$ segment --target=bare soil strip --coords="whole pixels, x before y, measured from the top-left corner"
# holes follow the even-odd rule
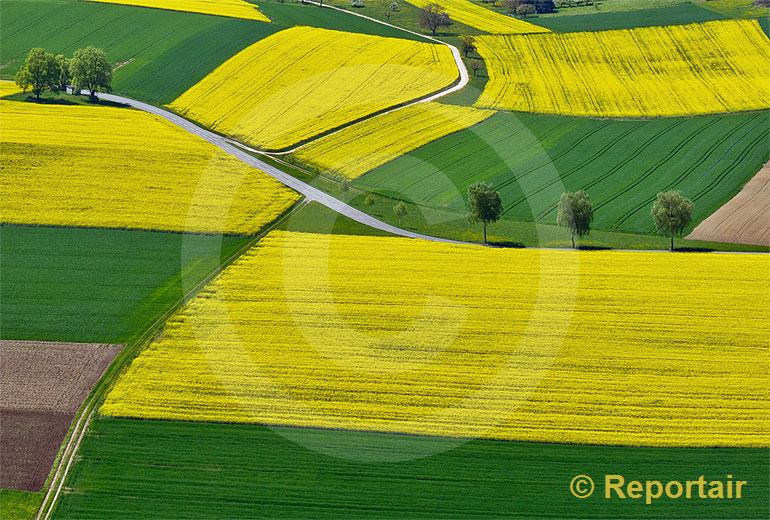
[[[77,410],[92,388],[121,349],[122,345],[90,344],[0,340],[0,455],[0,487],[37,491],[43,486],[59,447]]]
[[[770,246],[770,161],[751,179],[737,195],[702,222],[685,238],[697,240],[766,246]]]

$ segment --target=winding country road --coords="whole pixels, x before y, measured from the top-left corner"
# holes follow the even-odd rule
[[[338,213],[370,227],[403,237],[450,243],[462,243],[457,241],[415,233],[386,223],[367,214],[312,186],[290,175],[244,151],[239,143],[198,126],[186,119],[162,108],[126,97],[111,94],[99,93],[98,97],[103,100],[128,105],[134,108],[157,115],[167,120],[193,134],[202,138],[242,161],[260,170],[301,194],[308,200],[317,202]]]

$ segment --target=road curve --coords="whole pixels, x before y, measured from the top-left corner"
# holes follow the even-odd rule
[[[99,93],[98,97],[103,100],[128,105],[132,107],[161,117],[191,133],[202,138],[242,161],[258,169],[301,194],[308,200],[317,202],[337,213],[370,227],[396,235],[409,238],[417,238],[436,242],[455,243],[465,243],[457,241],[425,235],[406,230],[386,223],[359,210],[320,190],[268,164],[245,151],[232,140],[205,129],[176,114],[159,107],[133,99],[113,94]]]
[[[432,102],[463,89],[468,85],[470,78],[467,68],[464,63],[460,52],[457,47],[432,36],[425,35],[369,16],[332,5],[322,4],[314,0],[303,0],[304,3],[318,6],[325,9],[330,9],[354,16],[416,36],[433,43],[442,45],[448,48],[451,52],[460,76],[458,82],[448,88],[427,96],[387,110],[366,118],[367,119],[380,116],[422,103]],[[344,125],[338,129],[315,138],[286,150],[268,153],[277,156],[291,154],[314,140],[327,137],[342,131],[350,126]],[[357,121],[354,125],[363,121]]]

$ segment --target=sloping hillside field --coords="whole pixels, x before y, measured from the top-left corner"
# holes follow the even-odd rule
[[[46,105],[0,100],[0,111],[15,123],[3,128],[0,188],[4,195],[3,221],[7,223],[63,225],[203,232],[252,234],[277,217],[297,200],[297,195],[274,180],[161,118],[128,108]],[[74,141],[71,132],[76,128],[79,133]]]
[[[171,104],[172,109],[213,129],[265,149],[282,149],[384,109],[436,92],[458,80],[459,74],[450,50],[443,45],[302,27],[282,31],[260,41],[233,57]]]
[[[170,102],[234,54],[258,40],[281,29],[275,25],[222,17],[102,3],[66,0],[3,0],[0,4],[0,41],[3,51],[0,57],[3,78],[12,79],[30,48],[43,46],[50,51],[70,56],[74,50],[87,44],[106,49],[107,57],[115,67],[112,86],[115,91],[150,102],[163,103]]]
[[[375,168],[442,137],[474,125],[494,115],[494,111],[434,103],[420,103],[366,120],[314,141],[300,148],[295,154],[298,159],[316,168],[340,174],[350,179],[354,179]]]
[[[270,23],[270,19],[258,10],[257,6],[243,0],[88,0],[98,2],[120,4],[197,13],[253,20]]]
[[[730,20],[687,25],[598,32],[517,36],[486,36],[478,38],[478,50],[487,63],[490,79],[477,103],[481,106],[538,113],[609,117],[646,117],[691,115],[763,109],[770,107],[770,42],[756,21]]]
[[[504,219],[555,224],[557,203],[562,192],[585,189],[594,203],[595,217],[592,228],[651,234],[654,228],[649,212],[657,192],[676,188],[696,202],[693,217],[696,224],[710,215],[737,193],[770,157],[770,112],[755,113],[661,119],[650,121],[619,121],[500,113],[470,128],[437,140],[384,165],[359,178],[355,183],[363,189],[390,195],[425,206],[447,209],[459,215],[466,213],[465,193],[469,185],[481,180],[490,182],[501,194]]]
[[[662,446],[770,446],[770,392],[767,387],[770,296],[770,265],[764,256],[640,254],[636,253],[497,250],[394,238],[333,236],[274,231],[234,264],[168,323],[163,337],[145,349],[109,394],[100,412],[108,415],[165,419],[232,421],[499,439]]]

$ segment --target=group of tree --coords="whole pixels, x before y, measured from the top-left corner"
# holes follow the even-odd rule
[[[25,92],[30,89],[38,100],[45,91],[50,91],[54,93],[66,91],[68,85],[73,85],[73,92],[77,93],[81,90],[88,90],[90,96],[93,100],[98,90],[111,91],[112,66],[107,59],[105,52],[101,49],[90,46],[76,50],[72,58],[67,58],[61,54],[55,55],[42,48],[34,48],[29,51],[22,66],[17,73],[15,79],[17,85]]]
[[[513,14],[525,17],[532,14],[552,13],[556,10],[556,6],[554,0],[501,0],[501,6],[510,13]]]
[[[670,250],[674,251],[674,238],[681,235],[692,221],[693,203],[678,191],[659,192],[650,210],[658,233],[671,239]],[[594,214],[593,206],[588,194],[582,190],[562,194],[557,206],[557,224],[569,230],[573,248],[577,248],[577,240],[589,236]],[[469,187],[467,195],[470,222],[483,222],[484,243],[487,243],[487,224],[495,222],[501,218],[503,208],[500,194],[488,182],[477,182]]]

